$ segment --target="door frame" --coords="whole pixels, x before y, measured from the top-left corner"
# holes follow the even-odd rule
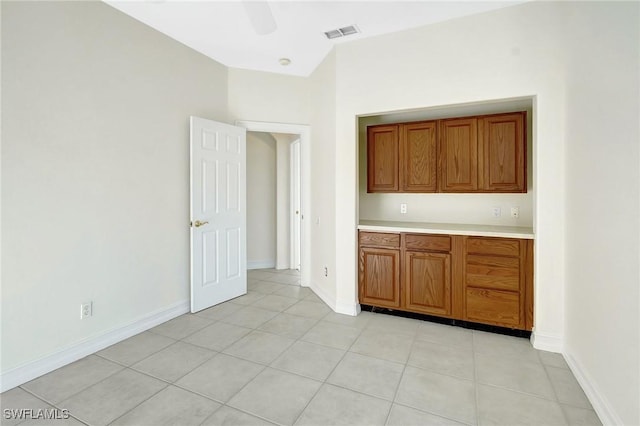
[[[277,133],[296,134],[300,136],[301,176],[301,254],[301,286],[309,287],[310,283],[311,271],[310,272],[311,258],[310,246],[311,224],[310,208],[311,180],[311,164],[310,145],[311,139],[310,126],[306,125],[271,122],[265,122],[242,120],[236,120],[235,125],[244,128],[248,131],[256,132]]]
[[[289,167],[290,188],[290,207],[289,211],[290,231],[290,248],[289,252],[290,258],[290,267],[296,269],[300,265],[301,257],[301,233],[302,221],[298,222],[299,214],[296,208],[301,202],[300,196],[302,192],[301,187],[301,144],[300,137],[289,144],[290,168]]]

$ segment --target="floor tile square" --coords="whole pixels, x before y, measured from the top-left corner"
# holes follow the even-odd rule
[[[492,356],[497,356],[503,358],[509,357],[524,361],[541,363],[537,352],[533,347],[528,339],[492,333],[477,331],[473,331],[473,340],[474,352],[485,355]]]
[[[290,347],[271,364],[271,367],[283,370],[322,381],[326,379],[344,355],[344,351],[301,341],[298,341]]]
[[[320,321],[307,332],[301,339],[302,340],[323,345],[345,350],[350,348],[361,333],[361,329],[329,322]]]
[[[396,397],[396,402],[405,405],[464,423],[475,424],[476,420],[476,402],[474,382],[435,373],[413,367],[407,366],[403,375]]]
[[[239,326],[255,329],[256,328],[278,315],[278,312],[262,309],[252,306],[248,306],[225,318],[221,321]]]
[[[244,360],[222,354],[218,354],[213,358],[203,364],[176,382],[176,385],[222,402],[226,402],[244,386],[263,370],[263,366]]]
[[[178,340],[183,338],[207,326],[213,324],[211,320],[191,314],[185,314],[164,323],[151,329],[150,331]]]
[[[277,291],[273,294],[281,296],[289,297],[297,299],[302,299],[311,294],[311,290],[307,288],[298,286],[288,286],[284,288]]]
[[[235,356],[255,362],[263,364],[269,364],[273,361],[296,341],[286,337],[258,331],[253,331],[223,351],[224,353]]]
[[[329,383],[373,396],[391,401],[394,399],[395,393],[401,378],[405,365],[362,355],[354,353],[347,353],[342,360],[331,374],[327,381]]]
[[[552,385],[559,402],[584,408],[592,409],[591,404],[581,387],[570,370],[562,368],[550,367],[546,367]]]
[[[153,425],[198,426],[221,405],[220,404],[198,395],[173,386],[169,386],[116,420],[110,425],[117,426],[126,426]]]
[[[228,405],[240,409],[282,425],[292,425],[320,387],[320,382],[289,373],[267,368],[230,400]]]
[[[304,297],[303,301],[304,300],[317,303],[323,303],[325,302],[312,291],[311,292],[311,293]]]
[[[334,312],[331,312],[321,320],[324,321],[345,326],[361,329],[365,328],[368,323],[375,314],[368,312],[363,311],[356,316],[347,315]]]
[[[408,364],[417,367],[440,373],[471,380],[475,380],[474,369],[474,359],[472,349],[465,349],[424,341],[415,341],[409,357]]]
[[[540,360],[543,365],[547,366],[560,368],[569,369],[568,365],[565,360],[562,354],[558,353],[549,352],[540,350],[538,353]]]
[[[68,409],[71,414],[86,423],[99,426],[108,424],[142,402],[166,387],[168,385],[161,381],[131,370],[125,369],[90,387],[66,400],[62,401],[59,406]]]
[[[300,281],[300,277],[294,275],[282,274],[271,274],[271,276],[265,276],[262,280],[270,281],[282,284],[291,285],[297,285]]]
[[[569,425],[576,426],[602,426],[602,423],[597,415],[594,410],[576,407],[560,404]]]
[[[90,355],[22,385],[23,388],[51,403],[56,404],[87,388],[116,373],[124,368],[120,365],[100,357],[94,355]]]
[[[506,425],[521,426],[531,426],[550,425],[559,426],[567,424],[560,407],[557,402],[504,389],[483,385],[478,385],[478,396],[479,422],[484,426],[502,426]]]
[[[542,365],[543,364],[520,361],[515,358],[505,358],[493,356],[488,356],[476,354],[475,358],[478,383],[487,384],[502,387],[551,399],[555,399],[554,391]]]
[[[247,306],[257,301],[265,296],[265,294],[254,291],[249,291],[245,294],[230,300],[230,302],[235,304]]]
[[[243,305],[234,303],[230,302],[225,302],[203,310],[196,313],[195,315],[198,316],[217,321],[222,319],[239,310],[242,309]]]
[[[4,413],[4,409],[30,409],[34,410],[43,409],[50,409],[54,407],[27,392],[19,387],[16,387],[1,394],[0,399],[0,408],[2,409],[1,426],[13,426],[22,422],[25,419],[19,418],[5,418]]]
[[[455,421],[428,413],[412,408],[396,404],[393,404],[386,425],[389,426],[421,426],[425,425],[434,426],[464,426],[464,424]]]
[[[324,425],[365,425],[369,426],[384,425],[391,405],[388,401],[381,400],[370,396],[327,384],[325,383],[306,408],[296,423],[297,426],[307,425],[311,426]]]
[[[131,368],[170,382],[174,382],[189,372],[215,355],[216,352],[197,346],[181,342],[178,342],[168,347],[133,365]]]
[[[405,335],[410,337],[414,337],[420,324],[420,321],[412,319],[383,314],[376,314],[371,318],[366,327],[367,332],[374,333],[389,333]]]
[[[261,325],[258,329],[264,331],[295,339],[297,339],[304,335],[309,329],[315,325],[318,321],[317,319],[309,318],[282,313],[272,319]]]
[[[267,421],[227,406],[223,406],[215,412],[203,422],[201,426],[273,426],[273,423]]]
[[[413,337],[402,334],[384,332],[380,332],[366,328],[349,350],[357,353],[400,363],[406,363],[410,352],[413,341]]]
[[[183,339],[184,342],[199,346],[216,351],[220,351],[231,345],[251,331],[250,329],[222,322],[217,322]]]
[[[331,310],[323,303],[318,303],[306,300],[301,300],[286,310],[285,312],[290,314],[319,319],[327,315]]]
[[[283,311],[299,301],[296,299],[272,294],[266,296],[255,302],[251,306],[255,307],[274,311],[279,312]]]
[[[101,357],[129,366],[166,347],[176,342],[175,340],[168,337],[146,331],[111,346],[96,353]]]
[[[272,294],[285,289],[293,287],[288,285],[267,281],[259,281],[252,284],[249,288],[251,292],[260,294],[265,295]]]
[[[417,332],[416,337],[419,340],[469,350],[473,350],[473,335],[472,331],[460,327],[423,321],[420,325]]]

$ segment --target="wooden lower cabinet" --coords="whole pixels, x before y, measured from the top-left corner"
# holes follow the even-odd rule
[[[360,232],[359,263],[359,299],[362,304],[395,309],[530,331],[533,325],[533,240],[519,239],[398,233]]]
[[[404,255],[403,283],[404,299],[404,307],[409,310],[422,313],[447,317],[451,316],[452,310],[451,279],[451,254],[410,251],[406,251]]]
[[[390,308],[400,308],[400,250],[396,249],[365,247],[360,248],[359,275],[359,295],[361,303]]]

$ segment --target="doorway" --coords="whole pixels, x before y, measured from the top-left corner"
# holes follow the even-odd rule
[[[288,269],[299,269],[301,286],[309,286],[310,280],[310,243],[309,239],[310,231],[310,222],[306,217],[309,211],[310,169],[310,126],[302,125],[245,121],[237,121],[236,125],[244,128],[249,132],[258,132],[271,134],[271,138],[280,140],[280,149],[286,149],[286,156],[282,153],[280,159],[286,158],[281,167],[276,167],[276,181],[279,168],[286,171],[286,197],[276,201],[276,205],[285,206],[280,208],[282,214],[277,214],[275,235],[279,234],[278,230],[287,229],[282,234],[286,236],[285,241],[277,246],[286,248],[286,250],[275,250],[281,252],[274,263],[275,268]],[[254,268],[269,267],[266,263],[249,265]],[[279,143],[275,142],[276,151]],[[279,158],[276,153],[276,163]]]

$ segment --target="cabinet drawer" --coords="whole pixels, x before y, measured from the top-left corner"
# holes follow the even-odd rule
[[[393,233],[386,233],[362,232],[359,233],[359,244],[362,246],[376,246],[385,247],[400,248],[400,235]]]
[[[466,262],[465,281],[468,286],[479,287],[502,290],[520,291],[520,259],[518,258],[496,256],[476,255],[467,255]]]
[[[522,325],[519,293],[506,291],[492,290],[469,287],[466,291],[466,320],[475,321],[509,327],[521,327]]]
[[[489,238],[471,237],[467,239],[466,249],[467,253],[482,254],[505,256],[512,256],[517,257],[519,254],[520,240],[516,239],[494,238]]]
[[[408,250],[418,250],[441,251],[449,252],[451,249],[451,237],[444,235],[433,235],[411,234],[407,234],[405,237],[405,248]]]

